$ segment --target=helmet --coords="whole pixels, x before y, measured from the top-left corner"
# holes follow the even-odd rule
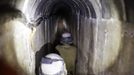
[[[61,43],[64,44],[72,44],[72,40],[73,41],[71,33],[67,32],[64,32],[62,35],[61,39]]]
[[[41,71],[41,75],[67,75],[67,72],[63,58],[62,58],[57,54],[52,53],[50,54],[49,54],[42,58],[41,63],[40,69]]]

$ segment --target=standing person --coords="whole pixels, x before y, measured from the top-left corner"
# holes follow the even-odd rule
[[[61,17],[59,17],[56,22],[55,31],[55,38],[54,43],[55,47],[54,45],[55,48],[63,58],[66,64],[67,70],[68,75],[74,75],[75,73],[75,68],[76,54],[76,49],[73,45],[73,37],[70,31],[69,30],[69,26],[68,28],[69,24],[68,26],[67,21],[65,18]]]
[[[76,54],[76,47],[72,46],[73,42],[73,39],[71,33],[67,32],[65,32],[61,34],[61,36],[60,43],[63,45],[60,45],[56,46],[56,50],[58,50],[58,51],[63,58],[65,60],[68,72],[68,75],[74,75],[75,73],[75,68]]]

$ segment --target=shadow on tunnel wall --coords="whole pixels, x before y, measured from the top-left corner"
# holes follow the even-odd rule
[[[26,65],[25,64],[21,66],[19,63],[19,57],[17,57],[18,52],[16,51],[17,49],[17,47],[15,43],[16,39],[14,39],[15,36],[13,31],[12,31],[15,24],[12,22],[21,21],[20,19],[24,18],[21,11],[17,9],[12,5],[10,4],[10,0],[8,4],[8,0],[1,0],[0,3],[0,75],[24,75],[22,74],[26,75],[26,72],[22,66]],[[16,23],[17,25],[19,24],[17,23]]]
[[[2,59],[0,59],[0,75],[17,75],[17,71],[8,64]]]
[[[46,56],[46,55],[50,53],[54,53],[59,54],[59,52],[55,49],[55,45],[51,43],[46,43],[46,44],[42,46],[40,50],[36,52],[35,59],[35,74],[38,75],[39,75],[39,70],[41,58]]]

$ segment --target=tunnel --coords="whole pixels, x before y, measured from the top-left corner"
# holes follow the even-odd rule
[[[37,34],[37,36],[41,36],[43,35],[45,36],[44,39],[46,43],[50,42],[52,43],[56,37],[56,33],[61,32],[60,30],[62,30],[60,28],[55,31],[56,24],[56,20],[60,17],[64,18],[66,20],[67,24],[67,30],[71,32],[73,36],[74,41],[73,42],[76,47],[76,58],[75,67],[76,75],[79,75],[94,74],[93,70],[94,71],[98,72],[100,71],[104,69],[105,67],[102,69],[103,63],[109,62],[105,60],[107,59],[105,57],[103,61],[102,59],[102,64],[98,64],[99,67],[96,66],[99,59],[100,58],[95,58],[93,57],[94,53],[98,55],[96,56],[99,56],[99,49],[100,49],[107,45],[103,45],[97,44],[98,42],[102,43],[104,41],[95,41],[95,38],[93,37],[101,36],[101,38],[99,37],[96,39],[100,40],[104,38],[110,39],[112,39],[114,40],[113,36],[110,38],[110,35],[109,37],[105,37],[105,30],[103,33],[101,30],[103,30],[103,26],[105,28],[107,24],[104,24],[108,22],[105,20],[110,19],[111,19],[112,15],[112,10],[110,10],[110,7],[112,6],[109,5],[110,1],[100,1],[100,3],[99,3],[96,1],[92,1],[84,0],[86,1],[71,0],[65,1],[67,0],[57,0],[53,1],[42,1],[33,3],[33,7],[35,8],[30,8],[32,11],[30,12],[34,12],[33,15],[28,15],[32,18],[38,21],[36,22],[41,22],[38,24],[36,24],[42,28],[42,29],[42,33],[43,31],[46,32],[41,35]],[[98,25],[98,29],[101,29],[99,30],[95,29],[93,29],[97,27],[97,22],[102,22],[102,26],[99,27],[99,25]],[[95,46],[99,48],[95,50],[94,51]],[[117,27],[117,30],[120,30],[120,27]],[[118,33],[114,35],[118,35],[115,37],[119,37]],[[40,43],[42,42],[36,41],[38,39],[35,39],[35,41]],[[116,53],[116,50],[119,46],[117,45],[115,51]],[[105,19],[103,20],[99,20],[99,18]],[[40,19],[41,17],[45,19]],[[106,29],[107,31],[111,29]],[[120,40],[116,42],[119,43]],[[116,58],[116,54],[115,52],[115,56]],[[101,7],[98,6],[101,5]],[[39,20],[43,20],[41,21],[39,21]],[[43,28],[47,28],[45,29],[43,29]],[[97,33],[96,33],[97,31],[99,32]],[[100,34],[99,31],[101,31]],[[35,49],[36,50],[40,48]],[[111,34],[113,33],[112,31]],[[31,7],[31,5],[29,6]],[[110,20],[109,21],[110,24]],[[99,24],[101,25],[101,23]],[[44,43],[43,41],[42,43]],[[36,46],[38,46],[37,44]],[[114,58],[113,60],[115,60]],[[118,54],[118,51],[117,52]],[[103,55],[103,52],[102,53]],[[94,63],[96,64],[93,64]],[[87,66],[88,65],[90,66]],[[102,68],[99,68],[100,67]]]
[[[62,27],[57,27],[56,31],[55,29],[57,25],[56,24],[57,19],[61,17],[66,20],[67,25],[67,29],[65,30],[67,30],[72,33],[72,34],[74,41],[73,41],[76,47],[78,47],[77,50],[79,50],[80,49],[78,45],[79,45],[79,41],[81,43],[83,42],[79,40],[81,39],[82,40],[84,39],[79,37],[81,36],[79,35],[84,35],[82,34],[84,31],[84,27],[82,26],[88,26],[88,23],[86,21],[89,19],[87,18],[91,18],[91,20],[96,18],[96,14],[90,1],[86,1],[89,3],[87,4],[83,2],[80,2],[76,3],[76,2],[69,0],[71,1],[61,0],[59,0],[55,1],[51,1],[53,2],[45,1],[40,2],[35,10],[36,11],[34,17],[38,16],[43,17],[44,17],[44,20],[42,21],[38,21],[41,22],[46,22],[46,25],[43,27],[48,29],[47,30],[43,29],[43,31],[48,31],[44,33],[46,35],[44,35],[47,42],[51,42],[51,43],[55,42],[54,39],[57,39],[56,34],[59,33],[60,35],[60,32],[64,31]],[[88,35],[91,35],[87,37],[92,38],[93,34],[92,33],[92,23],[90,23],[89,27],[89,31]],[[86,65],[83,67],[83,71],[81,68],[79,71],[82,71],[84,73],[89,73],[85,71],[87,70],[84,70],[84,68],[87,68]],[[83,61],[79,63],[77,64],[80,65],[84,62]],[[39,24],[43,26],[45,24],[43,23],[41,24]],[[84,58],[82,55],[80,58]],[[93,41],[88,40],[91,42]],[[83,63],[85,64],[88,62]],[[78,61],[77,58],[76,61]],[[88,61],[87,59],[86,61]],[[79,69],[79,67],[77,68]],[[86,22],[83,22],[84,21]],[[82,29],[79,29],[80,28]]]
[[[134,51],[133,50],[134,38],[133,40],[134,35],[133,30],[134,29],[133,22],[134,24],[133,17],[134,17],[133,12],[133,7],[132,0],[74,0],[2,0],[0,3],[0,22],[1,26],[0,29],[0,59],[4,60],[10,67],[14,68],[16,72],[20,75],[39,75],[39,71],[40,63],[42,57],[49,53],[56,53],[61,55],[64,59],[66,64],[68,75],[134,75],[133,70],[134,66],[133,55]],[[60,41],[60,37],[65,31],[71,33],[73,41],[72,42],[73,44],[67,48],[62,47]],[[73,71],[67,67],[73,65]],[[0,67],[0,74],[4,75],[3,71]],[[74,64],[70,64],[69,60],[72,60]],[[64,51],[60,48],[66,49]],[[64,58],[64,57],[68,57],[70,59]],[[1,61],[0,64],[4,64]],[[57,51],[56,49],[61,49]],[[71,74],[68,72],[71,71]]]

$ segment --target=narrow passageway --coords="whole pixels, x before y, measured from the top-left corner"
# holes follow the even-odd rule
[[[3,59],[1,64],[5,63],[9,64],[9,68],[15,68],[15,72],[13,69],[14,74],[18,73],[20,75],[40,75],[41,71],[42,58],[45,58],[49,54],[54,53],[61,56],[65,61],[56,59],[52,60],[48,59],[42,62],[52,63],[54,61],[62,61],[67,70],[67,75],[133,75],[134,64],[133,57],[134,52],[133,49],[133,38],[134,34],[133,30],[134,28],[133,23],[134,23],[133,19],[134,15],[132,0],[74,0],[1,0],[0,3],[0,60]],[[3,74],[4,70],[2,70],[0,64],[0,75]],[[64,73],[66,71],[64,68]],[[8,67],[8,65],[4,67]]]
[[[47,31],[44,36],[45,36],[46,42],[49,42],[53,44],[56,49],[64,59],[64,61],[65,61],[68,73],[68,75],[74,75],[77,70],[78,69],[82,70],[81,71],[85,69],[83,68],[77,68],[77,66],[81,64],[89,62],[88,61],[87,59],[86,62],[80,62],[79,62],[76,67],[76,61],[78,61],[83,58],[83,56],[82,54],[78,60],[77,58],[77,54],[75,53],[79,53],[79,47],[80,49],[79,42],[83,42],[79,40],[83,38],[79,38],[81,34],[82,36],[83,31],[82,26],[87,25],[88,27],[88,23],[85,22],[86,18],[92,17],[90,18],[96,18],[96,15],[92,5],[86,5],[85,2],[78,2],[78,4],[71,0],[68,1],[64,0],[56,0],[58,1],[41,1],[36,7],[36,9],[34,17],[38,16],[42,17],[46,17],[40,22],[44,22],[43,23],[39,25],[43,25],[43,29],[43,31]],[[65,45],[61,45],[61,37],[63,32],[70,32],[72,36],[73,40],[73,45],[75,46],[68,46],[67,49]],[[88,31],[91,31],[91,28],[89,28]],[[90,7],[90,9],[87,8]],[[44,29],[44,28],[48,28],[46,29]],[[77,29],[80,28],[82,29]],[[78,51],[77,49],[78,46]],[[86,63],[85,65],[86,68]],[[48,2],[48,4],[46,3]],[[87,53],[86,55],[88,55]],[[36,6],[36,3],[35,4]],[[84,74],[84,71],[83,72]]]

